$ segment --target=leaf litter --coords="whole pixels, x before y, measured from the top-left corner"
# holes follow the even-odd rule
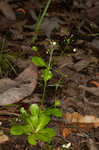
[[[0,106],[11,104],[15,103],[27,97],[28,96],[30,96],[34,90],[37,84],[38,73],[37,72],[37,67],[33,64],[32,63],[25,69],[24,70],[22,73],[21,72],[17,78],[14,79],[16,80],[6,79],[1,79],[0,84],[1,82],[0,87]]]
[[[68,140],[72,145],[71,149],[79,150],[86,149],[95,150],[99,149],[99,91],[98,87],[99,79],[99,43],[98,36],[91,36],[91,34],[99,32],[99,19],[99,15],[97,10],[99,5],[97,0],[91,0],[84,1],[78,0],[71,1],[57,0],[53,1],[41,25],[39,35],[35,45],[39,48],[39,53],[47,60],[48,56],[46,52],[44,52],[48,50],[46,46],[46,42],[49,37],[56,41],[57,44],[53,58],[54,69],[53,71],[54,77],[48,84],[46,96],[47,101],[46,104],[48,106],[52,104],[54,99],[53,90],[55,90],[54,86],[59,79],[61,80],[58,91],[56,94],[56,98],[60,100],[60,106],[62,110],[65,117],[58,120],[54,117],[51,126],[54,126],[58,134],[63,138],[56,137],[56,139],[53,139],[52,144],[55,150],[62,149],[62,144],[66,144]],[[41,95],[41,91],[43,84],[41,83],[42,79],[37,77],[39,76],[37,67],[32,64],[30,60],[32,55],[36,55],[32,50],[30,43],[31,40],[34,35],[35,27],[37,23],[38,15],[42,9],[45,5],[45,2],[37,0],[35,3],[34,0],[27,1],[23,0],[16,1],[11,0],[1,1],[0,2],[0,45],[5,36],[6,42],[4,52],[13,51],[24,55],[25,59],[20,61],[18,60],[14,62],[22,72],[18,76],[13,79],[9,78],[4,78],[0,79],[0,105],[2,106],[0,112],[1,132],[3,129],[3,133],[9,135],[9,129],[13,120],[11,117],[17,114],[19,115],[19,108],[22,104],[27,110],[30,103],[32,103],[37,99],[37,103],[39,103]],[[10,146],[10,149],[15,149],[19,150],[23,149],[38,150],[40,149],[38,145],[34,148],[27,145],[25,141],[25,136],[19,140],[16,136],[15,138],[11,137],[8,142],[1,144],[1,149],[7,149],[7,146]],[[66,44],[66,39],[69,39],[69,35],[73,34],[75,38],[75,42],[70,45]],[[14,103],[17,107],[15,108],[12,104],[12,107],[5,107],[5,105]],[[29,97],[32,93],[34,97],[34,100],[30,100]],[[50,148],[45,143],[45,150]],[[43,69],[39,69],[39,73],[41,73]],[[52,87],[52,92],[48,89]],[[77,51],[73,51],[74,48]],[[91,83],[92,80],[95,83]],[[39,145],[43,145],[41,142]]]

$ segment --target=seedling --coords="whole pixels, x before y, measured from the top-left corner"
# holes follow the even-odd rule
[[[25,121],[20,125],[16,125],[12,126],[11,130],[11,134],[14,135],[20,135],[24,134],[27,135],[27,139],[29,144],[34,145],[36,145],[38,141],[39,140],[43,142],[48,142],[49,144],[52,139],[52,137],[56,136],[56,133],[54,129],[46,127],[51,120],[51,116],[53,115],[57,117],[61,117],[62,115],[61,111],[57,108],[54,107],[50,108],[46,109],[48,110],[41,110],[39,106],[36,104],[31,104],[29,108],[29,112],[26,111],[23,107],[20,109],[21,115],[21,120]]]
[[[74,41],[74,35],[72,33],[69,37],[65,37],[64,40],[64,41],[67,45],[71,45]]]

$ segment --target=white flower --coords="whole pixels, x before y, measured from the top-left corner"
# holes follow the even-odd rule
[[[68,149],[71,147],[71,143],[67,143],[69,144],[63,144],[62,147]]]
[[[54,41],[52,43],[54,47],[56,44],[56,42]]]
[[[78,50],[75,48],[74,47],[73,52],[76,52]]]

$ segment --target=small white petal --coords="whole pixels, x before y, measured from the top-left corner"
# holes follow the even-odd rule
[[[75,48],[74,47],[73,52],[76,52],[78,50]]]
[[[57,45],[56,44],[55,40],[53,43],[53,46]]]

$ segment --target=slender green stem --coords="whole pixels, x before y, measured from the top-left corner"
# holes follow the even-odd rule
[[[48,0],[48,1],[42,14],[39,20],[38,21],[37,26],[36,24],[35,35],[32,39],[31,43],[34,44],[35,41],[38,35],[38,34],[40,27],[41,24],[43,20],[44,16],[45,16],[51,2],[51,0]]]
[[[2,41],[1,50],[4,50],[5,46],[5,37]]]
[[[52,59],[54,48],[52,47],[50,54],[49,63],[48,67],[49,65],[49,70],[51,65]]]
[[[41,105],[41,109],[43,107],[45,96],[46,89],[47,85],[47,81],[44,81],[44,86],[42,98]]]
[[[52,59],[54,48],[52,44],[52,42],[50,42],[51,46],[50,54],[49,61],[47,68],[50,70]],[[47,84],[47,80],[45,80],[44,83],[43,95],[42,96],[41,107],[43,107],[45,96]]]
[[[88,36],[94,36],[92,37],[96,36],[99,36],[99,33],[95,33],[91,34],[88,34]]]
[[[5,60],[7,63],[11,68],[16,75],[17,75],[17,73],[15,69],[11,63],[10,62],[8,58],[5,58]]]

